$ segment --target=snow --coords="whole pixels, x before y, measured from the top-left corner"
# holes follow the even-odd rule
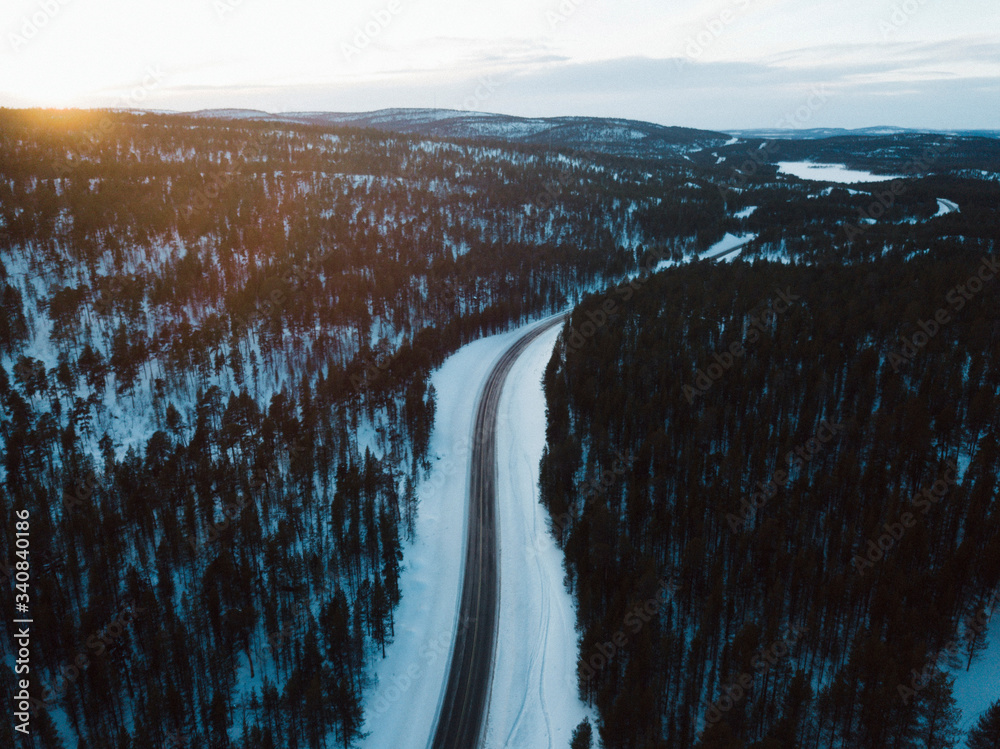
[[[475,341],[448,358],[429,380],[437,392],[437,411],[429,448],[434,467],[430,476],[418,488],[419,505],[414,542],[404,550],[405,567],[400,579],[402,599],[395,615],[395,637],[384,658],[373,667],[378,684],[366,693],[364,732],[370,734],[359,744],[366,749],[393,749],[399,746],[422,746],[429,740],[439,706],[451,649],[456,634],[466,527],[468,464],[476,401],[494,360],[517,338],[515,333]]]
[[[549,531],[548,514],[539,503],[539,465],[545,443],[546,407],[541,380],[560,329],[559,325],[536,339],[515,364],[501,398],[499,411],[501,424],[497,444],[501,592],[496,665],[493,678],[486,731],[485,749],[502,749],[506,747],[567,748],[574,728],[590,713],[577,696],[575,671],[579,659],[575,603],[563,584],[562,554]]]
[[[960,726],[963,730],[967,730],[973,726],[981,714],[1000,698],[1000,620],[999,609],[994,609],[987,633],[987,649],[976,657],[968,671],[961,667],[950,674],[954,678],[953,693],[958,707],[961,711]]]
[[[251,119],[262,119],[268,117],[268,113],[260,110],[242,109],[210,109],[186,113],[190,116],[204,118]]]
[[[805,180],[846,184],[888,181],[901,178],[897,175],[877,175],[864,171],[852,170],[841,164],[822,164],[810,162],[777,162],[779,173],[789,174]]]
[[[834,187],[828,187],[819,192],[817,196],[810,196],[810,198],[815,197],[825,197],[829,196],[833,193]],[[844,190],[850,195],[854,196],[858,195],[863,194],[862,192],[848,188],[838,188]]]
[[[754,214],[757,210],[757,206],[750,206],[734,214],[734,218],[744,219],[748,218]]]
[[[955,202],[944,199],[937,199],[938,211],[931,218],[936,218],[960,211],[959,205]],[[922,220],[918,218],[909,218],[904,221],[904,223],[915,224]],[[871,219],[870,223],[875,223],[875,221]]]
[[[465,550],[469,462],[476,401],[492,367],[506,349],[532,325],[467,344],[444,362],[429,380],[437,392],[437,410],[429,450],[433,465],[430,476],[418,486],[419,505],[414,541],[405,548],[401,583],[402,599],[395,615],[395,637],[373,669],[377,683],[365,693],[364,704],[366,722],[361,731],[369,734],[357,744],[364,749],[390,749],[425,746],[429,742],[443,694],[451,650],[459,623],[459,602]],[[515,554],[511,563],[505,556],[518,547],[512,538],[538,537],[539,508],[530,509],[537,495],[520,493],[527,474],[512,469],[500,472],[501,509],[501,597],[499,660],[493,698],[509,700],[497,712],[497,730],[517,730],[519,735],[564,736],[565,724],[582,712],[573,709],[573,694],[561,679],[568,662],[575,663],[575,617],[562,588],[561,561],[544,542],[532,571],[532,584],[538,587],[527,612],[521,606],[516,613],[522,624],[513,643],[510,637],[510,614],[504,608],[516,604],[507,598],[517,580],[510,564],[526,566]],[[533,372],[546,357],[545,340],[551,350],[554,332],[533,343],[525,365],[520,359],[509,382],[527,375],[526,390],[519,383],[505,389],[499,429],[502,436],[497,463],[531,472],[533,482],[537,476],[538,458],[544,438],[544,407]],[[514,487],[529,504],[514,506],[510,499]],[[505,424],[505,415],[517,419],[517,440]],[[532,703],[517,716],[511,712],[517,700]],[[532,410],[522,414],[513,404],[534,403]],[[555,589],[550,586],[553,564],[558,571]],[[532,649],[533,659],[521,660],[524,648]],[[507,694],[497,695],[499,683],[506,683]],[[535,621],[536,630],[524,629],[525,621]],[[525,746],[547,746],[544,739]],[[517,529],[517,521],[533,524]]]
[[[957,203],[944,199],[937,199],[938,207],[938,211],[932,218],[938,217],[959,211],[959,207]]]
[[[651,273],[656,273],[666,269],[675,267],[691,260],[690,256],[686,258],[679,260],[668,259],[659,261],[656,266],[652,267]],[[631,280],[641,274],[636,273],[635,274],[631,274],[627,280]]]
[[[709,248],[706,252],[701,255],[701,259],[713,259],[731,252],[741,247],[756,238],[756,234],[750,233],[738,235],[727,233],[724,238]],[[734,253],[733,257],[737,257],[739,253]]]

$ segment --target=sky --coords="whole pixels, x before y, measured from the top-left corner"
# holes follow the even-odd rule
[[[5,0],[0,11],[0,106],[117,107],[187,111],[206,108],[249,108],[270,111],[364,111],[392,107],[440,107],[528,116],[580,115],[626,117],[665,124],[720,130],[787,127],[798,128],[892,126],[938,129],[1000,129],[1000,4],[995,0],[719,0],[320,0]]]

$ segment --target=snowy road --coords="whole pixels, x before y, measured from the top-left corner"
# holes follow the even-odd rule
[[[547,514],[538,501],[538,468],[545,440],[545,403],[540,380],[559,331],[552,318],[470,343],[448,358],[430,377],[437,394],[437,408],[429,452],[433,468],[417,488],[419,504],[414,540],[407,546],[401,582],[402,600],[396,614],[395,636],[385,655],[372,663],[376,685],[366,691],[364,737],[357,745],[362,749],[426,749],[431,743],[444,700],[453,646],[460,634],[476,624],[459,615],[467,550],[471,458],[476,445],[475,419],[488,379],[498,363],[519,339],[541,327],[548,327],[513,364],[500,398],[496,427],[500,597],[495,654],[484,747],[566,747],[573,728],[589,713],[576,695],[575,675],[578,652],[575,605],[563,584],[562,555],[547,528]]]
[[[540,501],[539,465],[546,443],[546,403],[541,381],[560,330],[555,327],[539,337],[514,364],[500,401],[497,443],[497,490],[500,545],[500,612],[498,621],[497,648],[483,749],[568,749],[573,729],[586,717],[595,718],[578,696],[577,669],[579,659],[576,604],[565,584],[564,556],[550,531],[551,519]]]
[[[499,544],[497,514],[497,455],[496,446],[499,406],[507,376],[517,360],[536,338],[562,321],[560,316],[528,332],[505,352],[491,372],[478,403],[471,463],[467,538],[460,615],[460,620],[470,625],[459,629],[454,645],[446,688],[432,744],[435,749],[470,749],[481,746],[493,669],[499,606]]]
[[[952,201],[944,199],[937,199],[938,211],[932,218],[935,218],[959,211],[959,205]]]

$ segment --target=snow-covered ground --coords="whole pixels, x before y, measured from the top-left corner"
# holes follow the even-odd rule
[[[958,707],[962,713],[959,723],[962,730],[968,730],[989,707],[1000,698],[1000,608],[994,610],[988,629],[987,638],[987,650],[979,654],[966,671],[964,665],[950,674],[954,679],[953,693]]]
[[[938,211],[935,215],[934,218],[959,211],[959,206],[957,203],[944,199],[937,199],[938,207]]]
[[[849,184],[867,182],[875,182],[888,181],[901,178],[897,175],[876,175],[865,171],[853,170],[841,164],[821,164],[810,162],[777,162],[779,173],[789,174],[804,180]]]
[[[831,195],[835,188],[831,187],[827,187],[819,192],[816,196],[810,195],[810,199],[817,197],[826,197]],[[851,196],[864,194],[860,191],[847,188],[836,188],[845,190]]]
[[[958,204],[949,200],[939,198],[937,201],[938,211],[931,218],[936,218],[954,213],[959,212],[960,208]],[[922,223],[925,219],[914,217],[905,219],[903,223],[913,224]],[[867,219],[866,223],[876,224],[875,219]]]
[[[743,219],[748,218],[753,215],[756,211],[758,207],[756,206],[751,206],[733,214],[734,218],[738,218]]]
[[[414,542],[406,547],[401,582],[402,600],[395,614],[395,639],[373,669],[379,682],[366,693],[363,749],[422,749],[428,744],[441,700],[452,646],[458,626],[459,602],[466,536],[467,489],[475,406],[487,376],[503,352],[531,326],[470,343],[451,356],[430,378],[437,395],[437,410],[430,445],[433,470],[418,489],[420,501]],[[516,731],[527,743],[490,745],[538,747],[568,745],[569,734],[585,713],[564,678],[566,669],[574,670],[576,654],[575,613],[562,585],[561,559],[552,542],[538,541],[537,555],[525,555],[524,539],[540,538],[542,518],[535,488],[544,435],[544,404],[540,389],[540,375],[555,339],[555,329],[534,343],[512,372],[501,406],[498,452],[501,530],[501,605],[497,671],[492,698],[498,712],[489,721],[490,730]],[[511,622],[517,620],[518,632],[512,636]],[[521,600],[509,599],[520,590]]]
[[[710,247],[706,252],[700,256],[704,259],[713,259],[732,252],[732,257],[725,259],[729,260],[736,257],[741,253],[734,251],[756,238],[757,234],[751,233],[736,235],[727,232],[724,238]]]
[[[500,418],[503,425],[498,434],[498,487],[501,589],[497,653],[486,732],[486,749],[524,747],[534,749],[564,749],[569,746],[573,729],[590,713],[577,696],[575,673],[578,659],[575,603],[563,584],[562,555],[549,531],[548,515],[539,502],[539,465],[545,443],[545,400],[540,382],[560,329],[558,325],[537,339],[515,363],[500,401]]]

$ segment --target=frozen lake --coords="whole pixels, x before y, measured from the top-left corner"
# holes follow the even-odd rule
[[[869,172],[849,169],[846,165],[838,164],[822,164],[810,162],[778,162],[779,173],[789,174],[804,180],[827,182],[834,182],[846,184],[887,181],[900,178],[900,175],[876,175]]]

